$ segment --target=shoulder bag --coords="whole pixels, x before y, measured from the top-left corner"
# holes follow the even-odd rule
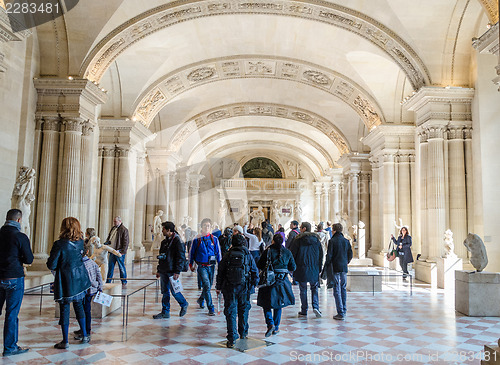
[[[259,288],[268,286],[272,286],[275,283],[276,279],[275,273],[272,264],[270,254],[271,249],[269,247],[267,250],[267,256],[266,267],[262,270],[260,271],[259,278],[259,282],[258,286]]]

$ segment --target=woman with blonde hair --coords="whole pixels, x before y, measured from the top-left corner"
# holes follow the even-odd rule
[[[80,343],[88,343],[91,337],[86,333],[85,316],[83,302],[87,290],[92,286],[87,271],[83,262],[84,248],[83,233],[79,221],[75,218],[69,217],[62,220],[59,238],[53,245],[47,263],[47,267],[52,270],[55,276],[54,281],[54,300],[59,303],[60,311],[60,318],[59,322],[63,337],[62,341],[53,346],[57,349],[65,349],[69,347],[68,339],[70,303],[73,303],[75,312],[80,328],[82,334]]]

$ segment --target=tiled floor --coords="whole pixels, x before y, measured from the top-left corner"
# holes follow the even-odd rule
[[[123,330],[120,310],[101,320],[93,320],[92,343],[83,345],[71,341],[69,350],[56,350],[52,346],[62,338],[54,313],[54,305],[51,299],[45,298],[42,314],[38,310],[39,298],[25,296],[20,317],[19,344],[32,349],[26,354],[0,359],[2,364],[135,364],[153,365],[163,363],[188,364],[278,364],[291,363],[379,364],[383,363],[404,364],[479,364],[484,344],[495,343],[500,335],[500,318],[473,318],[460,315],[454,312],[454,293],[431,289],[426,285],[417,283],[411,297],[407,285],[399,279],[392,279],[393,283],[385,282],[382,293],[348,293],[348,317],[344,323],[331,319],[336,312],[331,290],[320,289],[320,301],[323,318],[317,319],[311,311],[307,318],[296,318],[299,307],[298,288],[294,286],[297,302],[295,306],[285,308],[280,333],[269,338],[273,345],[243,353],[217,344],[225,339],[226,332],[224,315],[209,317],[206,310],[199,309],[195,301],[199,292],[196,287],[196,276],[185,272],[183,276],[184,292],[190,304],[187,316],[178,318],[178,304],[173,302],[171,319],[153,320],[152,315],[159,312],[160,304],[155,302],[153,290],[148,291],[145,315],[142,310],[143,296],[140,292],[131,298],[128,328]],[[264,339],[265,325],[261,308],[255,305],[257,295],[253,295],[250,316],[250,337]],[[131,283],[127,290],[132,290],[139,283]],[[77,329],[74,321],[69,331]],[[143,265],[143,276],[147,270]]]

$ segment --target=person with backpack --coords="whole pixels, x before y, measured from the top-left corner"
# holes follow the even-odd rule
[[[189,265],[191,271],[194,272],[194,261],[197,264],[202,286],[202,292],[197,302],[201,308],[204,308],[204,302],[206,301],[209,316],[215,316],[215,312],[210,291],[213,281],[215,266],[217,264],[221,261],[221,253],[218,239],[211,234],[211,227],[212,221],[208,218],[204,218],[201,223],[201,234],[193,240],[192,247],[190,252]]]
[[[162,223],[162,232],[165,238],[161,243],[158,258],[158,263],[156,277],[160,279],[162,298],[162,311],[152,317],[158,319],[170,318],[170,291],[176,300],[181,308],[179,315],[181,318],[187,313],[188,303],[181,292],[175,293],[172,288],[171,280],[178,280],[181,271],[187,271],[187,264],[185,254],[185,247],[178,234],[175,229],[175,223],[168,221]]]
[[[258,272],[256,264],[249,250],[245,247],[246,243],[246,239],[241,235],[234,235],[232,238],[232,245],[228,252],[220,262],[218,268],[218,272],[216,280],[216,291],[218,296],[222,292],[224,299],[224,314],[226,318],[227,326],[227,341],[226,346],[230,348],[234,347],[234,343],[238,338],[246,339],[248,334],[248,315],[251,307],[250,296],[255,292],[254,288],[258,283]]]
[[[223,234],[219,237],[219,242],[222,256],[223,256],[229,251],[233,234],[233,232],[232,228],[228,227],[226,227]]]

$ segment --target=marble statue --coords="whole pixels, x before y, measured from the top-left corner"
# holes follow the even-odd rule
[[[456,254],[454,253],[454,249],[453,232],[449,229],[445,231],[444,236],[444,244],[445,252],[444,257],[452,257],[452,258],[456,257]]]
[[[294,206],[295,211],[294,215],[296,220],[300,222],[302,221],[302,210],[300,201],[296,201],[295,204],[295,208]]]
[[[21,231],[30,236],[30,225],[31,203],[35,200],[34,192],[35,170],[26,166],[22,166],[19,170],[12,196],[12,207],[21,210],[22,214],[22,224]]]
[[[163,215],[163,211],[162,210],[158,210],[154,218],[153,223],[153,235],[154,237],[152,249],[159,249],[161,244],[161,242],[163,239],[162,227],[162,223],[161,216]]]
[[[227,213],[227,210],[226,205],[224,200],[220,200],[220,204],[218,216],[218,221],[220,222],[220,226],[222,230],[223,230],[225,226],[225,222]]]
[[[477,271],[477,272],[481,272],[485,268],[488,263],[486,249],[482,240],[479,236],[475,234],[469,233],[467,237],[464,241],[464,244],[468,251],[471,253],[470,258],[471,263]]]
[[[260,227],[262,222],[265,220],[265,217],[262,206],[259,205],[257,210],[252,211],[250,214],[251,219],[251,223],[256,227]]]
[[[279,223],[280,217],[280,212],[278,208],[278,203],[276,200],[273,205],[272,212],[272,217],[274,225],[275,226],[277,227]]]

